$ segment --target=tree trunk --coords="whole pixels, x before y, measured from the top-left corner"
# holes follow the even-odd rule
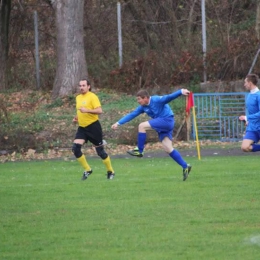
[[[194,10],[197,0],[193,0],[190,5],[190,7],[188,19],[187,37],[185,38],[187,38],[187,42],[190,42],[191,34],[192,29],[191,31],[191,29],[194,23]]]
[[[66,96],[76,92],[79,80],[88,76],[85,55],[83,36],[84,0],[70,1],[72,0],[53,0],[52,3],[54,7],[56,15],[57,44],[57,62],[56,75],[53,88],[52,97],[53,99]]]
[[[126,6],[136,22],[137,23],[134,23],[135,28],[139,31],[142,36],[145,43],[148,44],[149,47],[153,49],[153,43],[147,30],[147,26],[144,22],[143,24],[143,16],[145,16],[145,13],[142,4],[144,3],[141,1],[138,8],[135,7],[134,3],[133,3],[130,1],[125,0],[123,1],[127,4]]]
[[[258,41],[260,38],[260,0],[257,0],[256,15],[256,24],[255,28]]]
[[[8,41],[9,23],[11,7],[11,0],[1,0],[0,3],[0,90],[4,90],[5,89],[7,84],[6,79],[6,70],[8,55],[8,51],[9,45]]]

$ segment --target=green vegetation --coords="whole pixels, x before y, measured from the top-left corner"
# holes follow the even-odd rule
[[[25,150],[30,148],[38,150],[53,148],[54,144],[58,144],[57,146],[63,148],[71,147],[72,138],[74,137],[76,126],[72,123],[72,119],[75,115],[75,94],[62,99],[51,100],[48,94],[35,91],[27,93],[14,93],[15,101],[13,97],[7,94],[0,99],[0,121],[1,125],[0,132],[0,136],[6,137],[5,141],[0,139],[0,146],[2,150],[7,150],[16,151]],[[102,105],[103,113],[100,118],[105,136],[105,139],[109,139],[113,143],[133,144],[136,140],[136,135],[137,127],[140,122],[148,119],[147,115],[142,115],[132,121],[117,132],[111,130],[111,125],[115,122],[119,120],[122,116],[131,111],[138,106],[135,95],[130,95],[103,90],[96,93],[100,99]],[[185,97],[181,97],[170,103],[170,105],[175,113],[176,129],[178,129],[179,122],[184,118],[185,104]]]
[[[50,108],[48,109],[52,108],[59,107],[63,106],[63,100],[60,98],[55,99],[52,103],[51,103],[47,105],[46,104],[46,108]]]
[[[1,220],[0,230],[1,259],[52,259],[133,260],[183,259],[204,260],[214,259],[237,260],[254,260],[259,258],[260,244],[259,211],[259,187],[260,177],[258,169],[259,161],[257,156],[246,156],[242,157],[208,157],[199,161],[195,158],[189,158],[189,162],[193,165],[193,169],[187,181],[183,182],[180,167],[167,158],[150,158],[112,159],[117,177],[110,182],[106,178],[104,167],[99,159],[89,160],[94,172],[84,183],[80,179],[82,173],[77,161],[50,161],[7,163],[1,165],[0,178],[0,204]]]
[[[101,91],[103,92],[98,92],[97,94],[99,97],[101,104],[102,102],[102,107],[104,111],[108,111],[107,112],[111,110],[116,111],[120,110],[123,111],[127,110],[131,110],[137,106],[138,104],[136,101],[135,93],[132,94],[134,95],[129,95],[122,93],[120,93],[116,94],[115,92],[111,92]]]

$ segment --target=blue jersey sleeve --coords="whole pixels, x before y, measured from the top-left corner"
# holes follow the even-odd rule
[[[182,95],[182,91],[180,90],[177,91],[167,95],[159,96],[152,96],[150,102],[150,104],[144,107],[144,112],[149,116],[152,118],[159,118],[157,117],[165,118],[171,116],[173,116],[173,112],[171,108],[168,103],[173,100],[177,98]]]
[[[182,92],[183,91],[179,90],[177,91],[167,95],[159,96],[152,96],[150,99],[150,103],[147,105],[142,106],[138,106],[135,110],[123,117],[117,122],[121,125],[122,125],[130,121],[136,117],[143,113],[145,113],[152,118],[159,118],[157,117],[165,118],[171,116],[173,116],[173,112],[168,104],[171,101],[177,98],[182,95]]]
[[[182,91],[180,90],[177,91],[167,95],[162,96],[161,95],[159,100],[158,98],[158,102],[165,104],[166,104],[177,98],[182,95]]]
[[[260,129],[260,91],[257,92],[252,94],[250,93],[247,98],[246,102],[247,110],[247,121],[248,119],[247,131],[259,131]]]
[[[250,100],[249,98],[248,105],[249,105],[247,118],[250,122],[250,120],[255,120],[260,119],[260,93],[259,91],[257,95],[251,95]]]
[[[136,109],[120,119],[118,122],[121,126],[122,125],[130,121],[141,114],[144,113],[143,107],[142,106],[138,106]]]

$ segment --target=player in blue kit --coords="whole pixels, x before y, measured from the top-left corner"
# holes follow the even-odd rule
[[[119,121],[112,125],[112,129],[116,129],[117,127],[126,123],[143,113],[146,113],[151,119],[147,121],[140,123],[138,129],[138,146],[133,150],[127,151],[130,155],[139,157],[143,157],[143,153],[146,139],[146,131],[151,129],[155,130],[158,134],[159,139],[162,144],[163,148],[175,162],[177,162],[183,169],[183,182],[187,179],[189,174],[191,170],[191,166],[185,162],[180,154],[177,150],[173,148],[172,141],[172,134],[174,126],[174,114],[168,103],[182,95],[187,95],[191,92],[186,89],[182,89],[167,95],[159,96],[150,96],[147,90],[140,90],[136,95],[139,106],[133,111],[121,118]]]
[[[260,92],[258,87],[257,86],[258,80],[258,76],[255,74],[251,74],[247,75],[244,81],[244,87],[248,90],[250,91],[248,95],[246,100],[246,104],[247,114],[245,115],[241,115],[238,120],[245,121],[247,126],[246,128],[246,132],[242,142],[241,147],[242,151],[247,152],[255,152],[260,151],[260,144],[256,144],[259,142],[260,138]]]

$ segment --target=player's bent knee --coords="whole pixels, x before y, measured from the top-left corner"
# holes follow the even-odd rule
[[[164,150],[167,154],[171,154],[174,150],[175,149],[165,147]]]
[[[96,151],[99,157],[103,160],[105,160],[108,156],[108,155],[105,151],[103,147],[104,146],[99,146],[101,147],[96,147]]]
[[[241,150],[244,152],[250,152],[251,151],[250,146],[241,146]]]
[[[81,149],[82,145],[80,144],[74,143],[73,142],[72,151],[74,154],[76,158],[80,158],[82,156],[82,152]]]
[[[138,131],[141,132],[139,131],[144,131],[145,129],[143,125],[143,123],[140,123],[138,127]]]
[[[145,131],[151,128],[149,123],[147,122],[143,122],[139,124],[138,129],[139,132],[147,132]]]

